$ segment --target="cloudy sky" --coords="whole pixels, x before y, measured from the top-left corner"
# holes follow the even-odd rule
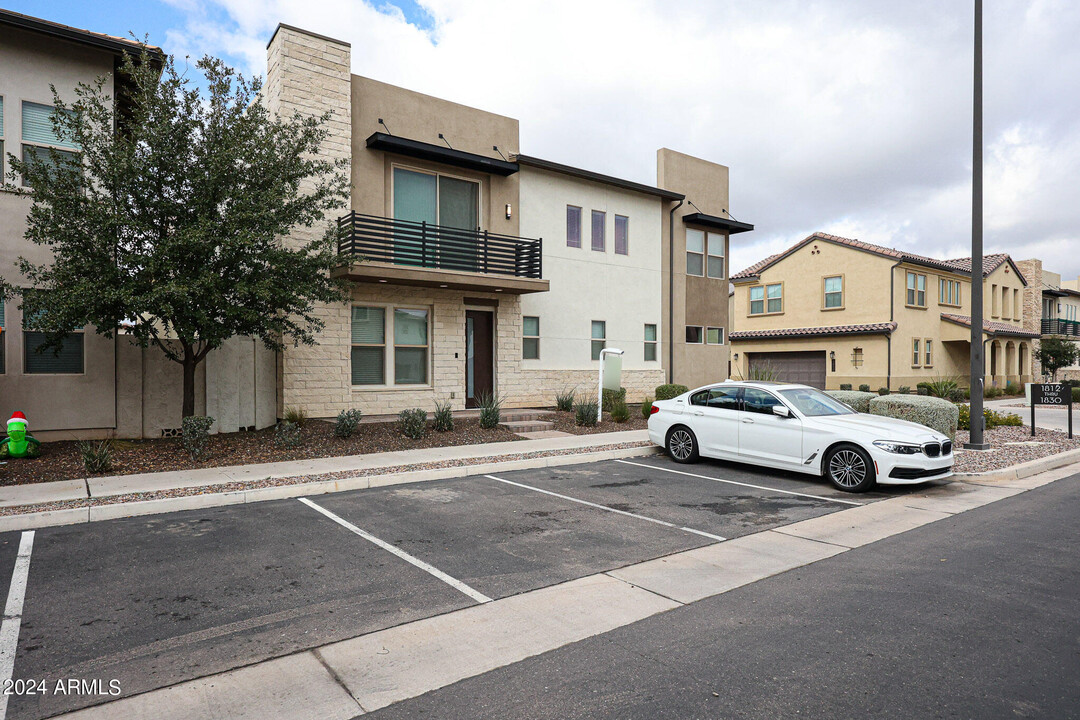
[[[666,0],[420,0],[394,3],[356,0],[101,0],[7,1],[8,8],[98,31],[145,34],[175,56],[217,54],[248,73],[265,73],[265,46],[279,21],[351,42],[353,72],[520,119],[522,152],[643,182],[655,183],[655,148],[666,146],[731,167],[731,213],[758,228],[733,242],[732,266],[739,269],[818,230],[941,257],[970,255],[972,0]],[[1036,257],[1068,279],[1080,275],[1080,7],[1076,0],[989,0],[984,21],[985,67],[986,251],[1007,251],[1017,259]]]

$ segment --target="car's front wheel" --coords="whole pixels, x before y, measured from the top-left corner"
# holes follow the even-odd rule
[[[697,441],[692,431],[683,426],[677,426],[668,435],[666,448],[669,456],[677,463],[687,463],[696,462],[699,458]]]
[[[837,489],[848,492],[863,492],[872,488],[876,483],[876,476],[872,459],[863,449],[853,445],[840,445],[829,451],[824,460],[824,473],[827,478]]]

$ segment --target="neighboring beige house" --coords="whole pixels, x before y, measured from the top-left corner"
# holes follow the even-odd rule
[[[753,369],[767,366],[779,372],[783,378],[834,390],[844,383],[894,389],[939,377],[966,377],[969,371],[971,258],[941,260],[818,232],[781,253],[771,256],[732,276],[736,332],[731,333],[734,377],[748,376]],[[986,350],[986,385],[1003,386],[1009,381],[1030,382],[1032,341],[1039,333],[1025,329],[1025,277],[1006,253],[984,257],[984,317],[983,340]]]
[[[448,401],[456,409],[475,406],[484,393],[496,393],[507,407],[549,406],[560,389],[594,393],[601,348],[622,349],[623,379],[630,400],[641,400],[669,377],[688,385],[724,377],[727,366],[727,264],[729,235],[753,229],[728,217],[728,168],[663,148],[657,154],[657,186],[644,185],[520,153],[517,120],[351,74],[349,44],[281,24],[268,44],[267,103],[278,113],[333,113],[324,154],[350,164],[352,189],[348,211],[340,218],[342,252],[351,259],[336,272],[353,283],[349,302],[319,308],[326,325],[314,347],[287,348],[280,358],[279,411],[296,406],[314,417],[330,417],[349,407],[378,415]],[[322,228],[297,228],[286,241],[300,244]]]
[[[1042,338],[1055,337],[1072,340],[1075,345],[1080,346],[1080,278],[1072,281],[1062,281],[1060,274],[1045,270],[1040,259],[1029,259],[1017,263],[1029,283],[1025,293],[1025,326],[1029,331],[1039,333]],[[1057,379],[1080,380],[1080,363],[1057,370]],[[1033,374],[1037,377],[1044,377],[1042,369],[1035,361]]]

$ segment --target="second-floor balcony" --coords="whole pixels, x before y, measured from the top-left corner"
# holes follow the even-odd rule
[[[1041,335],[1058,335],[1076,337],[1080,337],[1080,321],[1067,320],[1055,318],[1047,318],[1043,317],[1041,321]]]
[[[336,274],[361,282],[375,282],[466,290],[505,292],[517,294],[547,291],[549,283],[542,276],[542,241],[493,233],[483,230],[470,230],[354,213],[339,218],[339,252],[344,263]]]

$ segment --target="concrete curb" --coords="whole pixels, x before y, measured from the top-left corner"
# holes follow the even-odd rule
[[[457,478],[526,469],[590,463],[605,460],[652,455],[661,451],[655,445],[628,448],[537,457],[479,464],[371,475],[236,491],[215,492],[177,497],[102,504],[4,516],[0,517],[0,532],[6,532],[172,512],[284,499],[434,480]]]
[[[1060,468],[1080,461],[1080,450],[1072,450],[1067,452],[1023,463],[998,470],[979,473],[954,473],[951,479],[963,482],[971,481],[992,482],[1003,482],[1022,479],[1044,472]]]

